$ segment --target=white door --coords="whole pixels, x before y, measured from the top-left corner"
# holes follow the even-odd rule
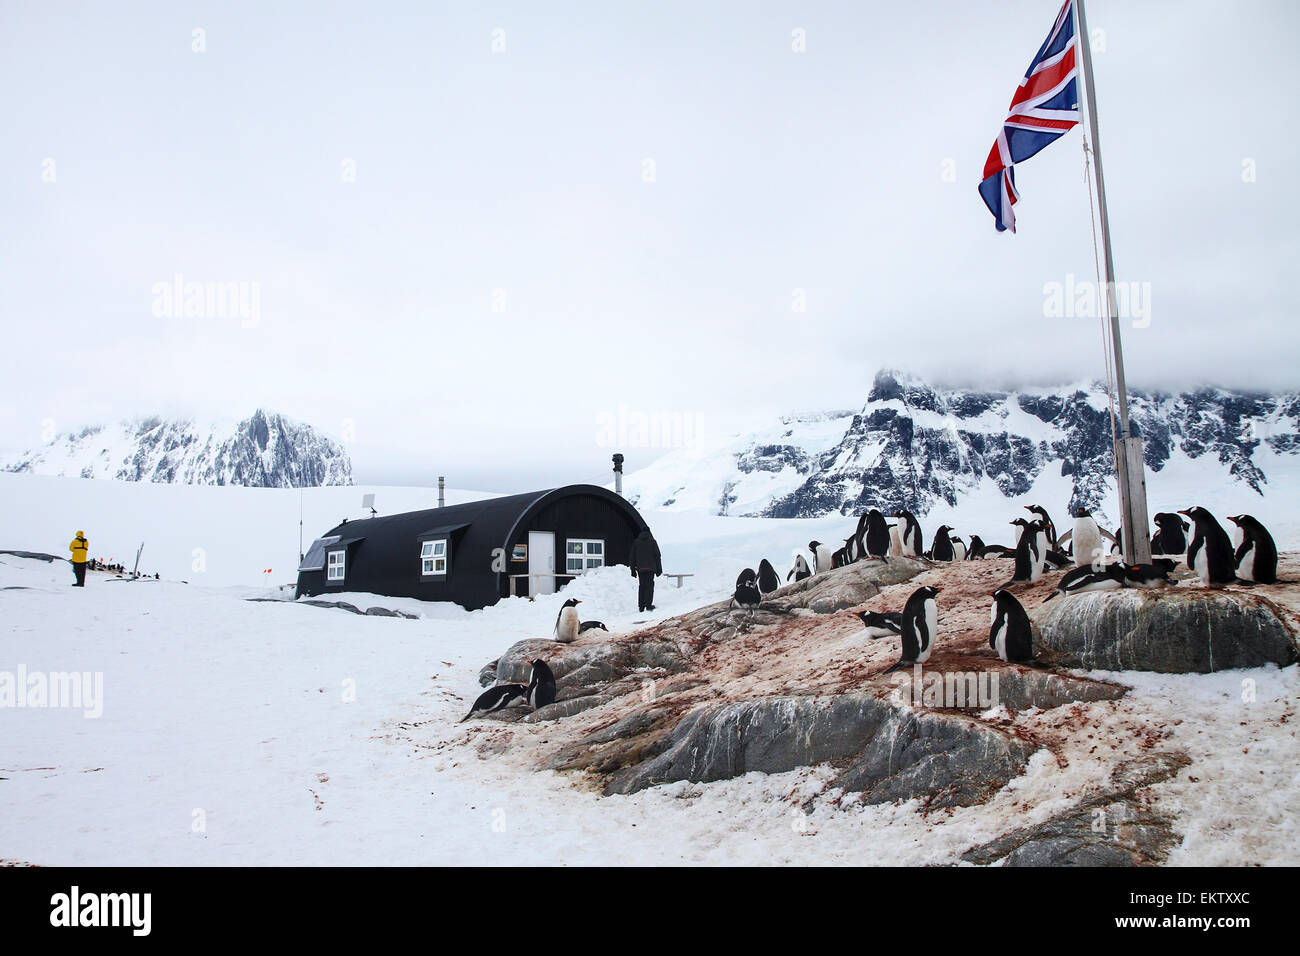
[[[555,574],[555,533],[530,531],[528,535],[528,565],[530,574]],[[530,578],[530,595],[552,594],[556,591],[555,577],[544,577],[542,578]]]

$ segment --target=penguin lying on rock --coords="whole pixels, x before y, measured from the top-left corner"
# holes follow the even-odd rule
[[[902,619],[902,612],[882,612],[862,611],[855,614],[864,626],[867,637],[874,640],[886,637],[897,636],[901,635]]]
[[[580,624],[579,633],[584,633],[590,630],[599,630],[608,632],[607,626],[601,621],[585,621]]]
[[[1177,582],[1171,577],[1177,566],[1177,562],[1172,559],[1164,558],[1154,558],[1151,563],[1126,566],[1124,572],[1125,586],[1143,588],[1158,588],[1175,585]]]
[[[1049,601],[1058,595],[1068,595],[1092,591],[1122,588],[1125,584],[1126,569],[1122,564],[1114,563],[1095,568],[1091,565],[1075,568],[1067,573],[1058,584],[1054,592],[1047,597],[1044,602]]]
[[[498,684],[489,688],[476,699],[470,710],[459,722],[463,722],[473,717],[503,709],[513,704],[523,702],[529,688],[524,685],[515,683]]]

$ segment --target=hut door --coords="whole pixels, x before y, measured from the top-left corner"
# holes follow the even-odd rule
[[[556,571],[555,562],[556,549],[554,533],[530,531],[528,535],[529,573],[553,575]],[[555,593],[556,581],[554,577],[543,577],[539,578],[530,578],[530,596]]]

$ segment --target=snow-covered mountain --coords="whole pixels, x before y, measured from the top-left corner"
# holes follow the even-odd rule
[[[1055,508],[1086,506],[1101,518],[1113,519],[1115,510],[1111,429],[1106,388],[1101,383],[1008,392],[940,389],[897,371],[880,371],[861,411],[784,418],[765,428],[708,445],[679,449],[625,479],[627,496],[643,508],[704,509],[711,513],[771,517],[811,517],[838,513],[853,516],[870,507],[946,512],[971,496],[987,502],[1039,494]],[[1130,390],[1130,418],[1143,437],[1153,511],[1171,507],[1166,500],[1183,494],[1232,493],[1234,500],[1300,492],[1300,394],[1267,395],[1203,388],[1177,395]]]
[[[169,483],[286,488],[352,484],[352,464],[345,449],[310,426],[258,408],[249,418],[234,424],[200,424],[188,419],[166,421],[156,417],[85,428],[78,432],[57,435],[46,445],[0,463],[0,470],[17,473]]]

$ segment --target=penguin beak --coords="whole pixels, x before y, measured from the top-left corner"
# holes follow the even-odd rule
[[[941,592],[944,588],[940,586],[935,586],[934,589],[937,592]]]
[[[1187,510],[1180,510],[1176,513],[1186,515],[1190,517],[1189,511]]]

